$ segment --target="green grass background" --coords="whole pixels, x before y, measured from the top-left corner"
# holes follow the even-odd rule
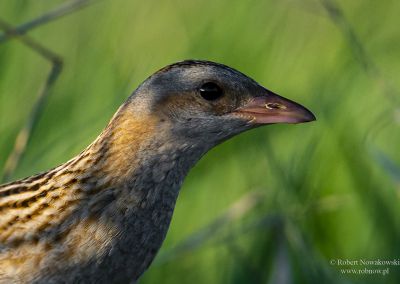
[[[31,137],[27,150],[13,178],[24,177],[60,164],[79,152],[97,136],[119,106],[138,85],[153,72],[167,64],[189,58],[213,60],[233,67],[247,74],[269,89],[304,104],[316,114],[318,120],[312,124],[268,126],[245,133],[210,151],[190,173],[180,194],[169,233],[158,258],[141,280],[143,283],[400,283],[400,266],[339,266],[330,264],[331,259],[367,260],[400,259],[400,108],[384,89],[386,82],[393,85],[392,95],[398,97],[400,69],[400,2],[393,0],[341,0],[337,3],[347,19],[344,30],[353,27],[369,59],[378,67],[380,76],[367,72],[355,55],[357,51],[318,0],[246,1],[239,0],[203,1],[141,1],[103,0],[96,4],[33,30],[29,34],[62,57],[65,65]],[[25,121],[50,68],[49,63],[15,39],[0,44],[0,170],[3,166],[17,133]],[[185,239],[208,225],[244,195],[254,190],[264,193],[259,205],[233,222],[223,222],[208,232],[199,242],[183,251],[174,249]],[[38,16],[64,2],[62,1],[36,0],[1,0],[0,17],[16,25]],[[340,268],[389,269],[389,275],[342,275]]]

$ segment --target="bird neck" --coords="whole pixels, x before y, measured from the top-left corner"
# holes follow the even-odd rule
[[[135,117],[126,111],[120,110],[102,133],[93,143],[65,168],[74,172],[76,187],[82,197],[76,213],[77,216],[86,216],[84,221],[82,217],[74,219],[80,220],[76,230],[81,239],[91,238],[85,229],[79,229],[79,224],[84,224],[83,228],[91,226],[96,228],[97,235],[101,235],[96,244],[86,248],[84,244],[79,243],[80,250],[95,251],[99,263],[112,263],[118,266],[122,276],[135,280],[146,269],[160,247],[167,233],[181,184],[188,171],[205,152],[204,146],[184,142],[170,134],[168,122],[149,116]],[[84,167],[83,173],[78,171]],[[111,260],[106,262],[105,256]],[[93,225],[91,220],[95,220]]]
[[[168,121],[164,121],[154,116],[147,115],[139,117],[132,114],[132,112],[122,107],[113,118],[109,124],[99,137],[84,151],[76,159],[74,168],[87,170],[79,174],[81,183],[96,184],[97,191],[113,189],[125,198],[129,195],[136,200],[143,200],[145,195],[152,204],[159,199],[163,200],[176,199],[181,183],[190,169],[206,151],[202,145],[181,141],[170,133],[171,128]],[[165,197],[170,194],[170,198]]]

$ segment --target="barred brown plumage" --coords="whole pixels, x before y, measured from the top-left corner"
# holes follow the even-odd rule
[[[241,132],[265,124],[285,122],[297,123],[315,120],[313,114],[300,105],[272,93],[241,73],[224,65],[206,61],[185,61],[164,68],[149,77],[119,109],[105,129],[95,141],[76,157],[62,165],[40,174],[0,186],[0,282],[47,283],[67,282],[102,283],[128,282],[137,280],[150,264],[161,245],[167,232],[181,184],[189,169],[212,147]],[[209,96],[203,92],[218,90],[218,96]],[[218,88],[200,88],[206,83],[210,86],[210,82]],[[266,108],[266,104],[282,105],[282,107]]]

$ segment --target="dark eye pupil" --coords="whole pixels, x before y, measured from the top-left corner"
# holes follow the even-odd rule
[[[207,100],[215,100],[219,98],[223,95],[223,91],[222,90],[217,84],[210,82],[209,82],[202,85],[199,90],[202,97]]]

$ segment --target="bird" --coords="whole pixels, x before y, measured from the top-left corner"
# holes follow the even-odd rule
[[[99,136],[79,154],[65,163],[47,171],[0,186],[0,283],[135,283],[151,264],[166,236],[180,189],[185,177],[191,169],[208,150],[239,133],[264,125],[283,123],[295,124],[317,120],[312,112],[300,104],[275,94],[244,74],[223,64],[204,60],[185,60],[164,67],[146,79],[126,100],[119,108]]]

